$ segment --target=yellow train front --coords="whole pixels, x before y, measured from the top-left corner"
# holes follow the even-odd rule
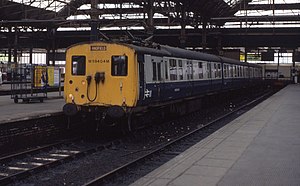
[[[64,86],[65,90],[64,94],[66,103],[63,109],[64,113],[69,116],[73,116],[80,111],[84,113],[95,113],[96,120],[100,120],[105,117],[109,116],[112,118],[122,118],[130,108],[134,107],[137,103],[138,89],[137,63],[135,51],[131,48],[125,45],[111,43],[97,42],[92,43],[84,43],[75,45],[68,48],[66,54],[66,63],[65,82]]]

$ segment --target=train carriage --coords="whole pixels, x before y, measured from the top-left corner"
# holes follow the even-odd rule
[[[65,97],[66,104],[64,107],[65,114],[69,116],[75,115],[79,112],[84,113],[101,113],[102,117],[119,118],[125,117],[132,113],[142,112],[150,108],[157,107],[164,107],[169,113],[175,104],[187,100],[192,100],[209,93],[255,85],[262,80],[262,69],[257,65],[249,64],[226,58],[213,55],[166,46],[154,44],[148,47],[122,43],[106,42],[92,42],[88,43],[81,43],[68,48],[66,54]],[[96,119],[100,117],[96,114]]]

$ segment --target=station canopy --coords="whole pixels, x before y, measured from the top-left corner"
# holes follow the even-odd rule
[[[153,19],[152,25],[156,28],[167,28],[178,27],[183,25],[188,28],[199,28],[204,22],[215,27],[285,27],[299,27],[300,19],[300,0],[215,0],[211,1],[203,0],[179,0],[169,1],[147,0],[0,0],[0,26],[3,28],[16,25],[21,26],[28,26],[38,28],[46,28],[50,25],[59,28],[68,28],[89,27],[90,21],[98,21],[100,29],[118,28],[122,27],[129,28],[148,27],[150,14]]]

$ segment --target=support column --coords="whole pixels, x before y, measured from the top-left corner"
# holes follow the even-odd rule
[[[181,48],[185,48],[186,46],[186,28],[185,30],[186,24],[186,16],[185,7],[183,4],[181,7],[181,26],[180,39],[179,37],[180,41],[180,46]]]
[[[8,54],[8,64],[11,64],[12,62],[12,51],[11,46],[9,43]]]
[[[46,51],[47,49],[46,58],[46,66],[50,66],[50,48],[48,44]]]
[[[29,64],[32,64],[33,58],[32,54],[33,52],[33,47],[31,46],[29,50]]]
[[[292,64],[292,80],[296,85],[298,82],[298,80],[299,72],[297,72],[295,63],[296,61],[295,57],[296,53],[296,52],[295,48],[293,51]]]
[[[17,27],[15,27],[15,31],[14,44],[14,65],[17,66],[17,59],[18,45],[18,31]]]
[[[97,21],[99,18],[99,13],[98,15],[97,10],[98,0],[91,0],[91,7],[92,13],[90,14],[91,18],[92,22],[91,20],[90,26],[91,28],[90,37],[90,41],[97,41],[99,39],[98,36],[98,25]]]
[[[223,56],[224,55],[222,51],[222,40],[221,33],[217,38],[217,49],[216,47],[218,55]]]
[[[55,39],[56,35],[56,28],[54,28],[51,30],[51,34],[52,38],[51,36],[52,44],[52,66],[55,66],[55,62],[56,50],[56,46],[54,45],[56,45],[55,41],[56,37]]]
[[[280,50],[278,50],[277,57],[278,58],[277,63],[277,80],[279,77],[279,69],[280,63],[279,65],[280,59]]]
[[[202,45],[203,51],[206,50],[207,46],[207,29],[206,31],[207,23],[207,22],[204,18],[202,28]]]
[[[12,60],[12,53],[11,44],[12,46],[11,42],[11,38],[12,32],[11,27],[9,27],[8,42],[8,63],[9,67],[10,67]]]
[[[247,63],[247,56],[248,50],[245,46],[245,61],[243,61]]]
[[[153,6],[154,0],[148,0],[147,9],[147,13],[148,17],[147,22],[147,33],[153,35],[154,29],[154,8]]]

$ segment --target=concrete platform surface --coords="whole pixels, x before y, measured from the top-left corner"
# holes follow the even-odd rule
[[[39,117],[45,115],[61,112],[62,112],[63,105],[65,104],[63,98],[58,98],[59,95],[58,92],[52,92],[47,94],[49,99],[45,99],[43,103],[38,102],[28,103],[22,103],[22,100],[18,100],[21,102],[16,104],[15,104],[13,100],[10,96],[0,96],[0,124],[9,122],[13,121],[22,120],[34,117]]]
[[[218,185],[222,186],[261,185],[300,185],[300,85],[289,85],[271,97],[209,136],[163,165],[136,181],[132,185],[142,185],[161,186],[165,185],[176,186],[185,186]]]

